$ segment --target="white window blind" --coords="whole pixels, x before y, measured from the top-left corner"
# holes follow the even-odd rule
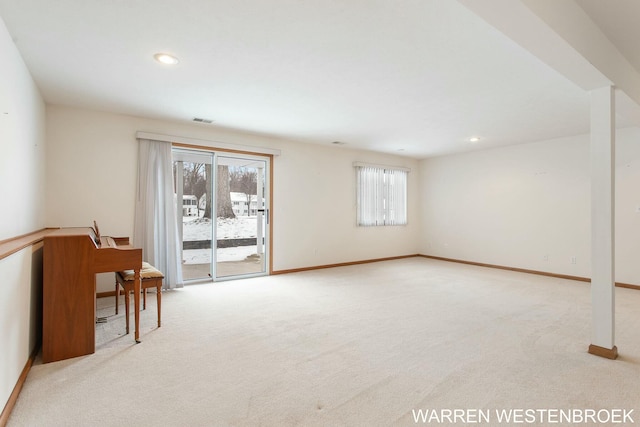
[[[408,169],[397,169],[372,165],[356,164],[357,198],[357,223],[360,226],[407,225],[406,207],[407,203],[407,185]]]

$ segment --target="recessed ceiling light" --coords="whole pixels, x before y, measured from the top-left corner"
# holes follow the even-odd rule
[[[477,136],[473,136],[473,137],[468,138],[468,141],[472,143],[476,143],[480,141],[481,139],[481,138]]]
[[[168,65],[174,65],[178,63],[179,62],[177,58],[169,54],[163,53],[158,53],[154,55],[155,60],[163,64]]]

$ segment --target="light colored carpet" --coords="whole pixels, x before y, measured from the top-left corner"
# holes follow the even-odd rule
[[[615,362],[588,354],[591,315],[589,285],[585,283],[418,258],[401,260],[188,287],[163,294],[163,327],[156,329],[155,295],[151,294],[147,311],[142,313],[141,344],[135,345],[131,336],[124,336],[124,315],[110,316],[108,324],[98,325],[97,351],[93,355],[42,365],[34,364],[9,421],[8,426],[359,426],[414,425],[413,410],[437,409],[490,410],[540,408],[633,410],[634,421],[640,424],[640,291],[617,289],[617,345],[621,355]],[[113,298],[99,300],[100,315],[113,314]]]

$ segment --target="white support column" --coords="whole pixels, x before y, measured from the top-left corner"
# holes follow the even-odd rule
[[[614,222],[615,188],[615,125],[614,106],[615,98],[613,86],[608,86],[591,91],[591,154],[591,271],[592,327],[592,343],[589,347],[589,353],[613,359],[617,357],[617,349],[615,345],[615,285]]]

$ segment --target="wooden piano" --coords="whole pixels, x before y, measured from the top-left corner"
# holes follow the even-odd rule
[[[135,341],[139,343],[140,270],[142,263],[142,249],[130,247],[128,238],[101,237],[95,229],[90,227],[78,228],[61,228],[44,237],[43,262],[43,334],[42,351],[43,363],[55,361],[95,353],[95,333],[96,311],[95,297],[96,289],[96,273],[118,271],[130,269],[135,271],[134,294]]]

